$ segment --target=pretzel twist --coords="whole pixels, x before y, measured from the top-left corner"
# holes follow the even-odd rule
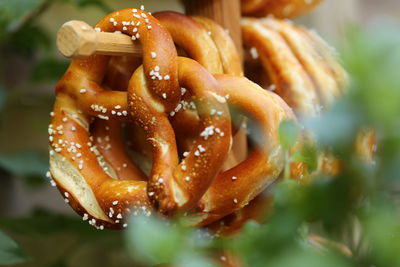
[[[256,196],[267,186],[277,178],[282,169],[283,160],[282,158],[273,163],[265,165],[268,160],[269,154],[266,148],[270,143],[276,150],[280,146],[276,140],[276,135],[273,135],[274,141],[267,137],[261,140],[257,140],[257,146],[264,144],[265,148],[260,148],[246,160],[243,163],[232,169],[222,173],[218,176],[211,187],[200,201],[198,205],[199,207],[195,216],[190,218],[195,218],[191,223],[199,225],[206,225],[219,219],[233,212],[237,211],[246,206],[250,200]],[[265,124],[263,130],[255,136],[269,136],[268,131],[276,132],[281,120],[293,118],[291,110],[280,100],[274,103],[270,98],[279,98],[272,93],[262,90],[261,88],[244,78],[224,77],[219,77],[217,81],[227,90],[231,90],[241,94],[237,95],[232,95],[225,91],[225,95],[229,95],[228,102],[238,108],[242,109],[244,113],[256,118],[264,122],[269,119],[273,121],[272,126]],[[236,182],[239,178],[242,182],[237,183],[239,188],[244,188],[239,192],[234,188],[238,194],[228,194],[225,189],[232,187],[231,182]],[[221,199],[227,198],[227,202],[233,203],[229,205],[225,202],[220,204],[218,199],[214,199],[216,195],[220,195]],[[210,213],[204,205],[205,202],[215,206]],[[240,98],[250,98],[246,102],[236,105]],[[280,114],[283,117],[276,121],[269,117],[276,116]],[[272,109],[268,112],[264,111],[266,105]],[[240,223],[235,223],[232,228],[239,227]],[[187,164],[181,164],[181,169],[184,165],[187,172]],[[276,152],[277,156],[281,157],[281,152]],[[260,99],[255,103],[252,99]],[[186,185],[192,179],[185,181]],[[242,212],[248,213],[247,208]],[[147,110],[144,114],[150,114]],[[245,187],[243,183],[249,184]],[[137,86],[131,86],[133,89]],[[257,191],[253,190],[257,187]]]
[[[292,111],[278,96],[261,88],[243,77],[213,76],[201,65],[188,58],[177,58],[172,38],[153,17],[139,10],[126,9],[112,13],[95,25],[105,31],[120,30],[125,33],[138,33],[134,38],[141,40],[143,51],[143,66],[138,67],[130,80],[127,92],[106,90],[101,86],[123,89],[124,83],[118,84],[111,73],[105,81],[109,57],[93,56],[86,59],[73,61],[67,72],[57,86],[54,114],[50,128],[50,172],[59,189],[73,208],[92,224],[99,228],[119,228],[126,226],[125,219],[129,213],[142,213],[149,215],[155,207],[159,212],[169,215],[190,210],[189,221],[194,225],[206,225],[244,207],[279,176],[283,167],[283,155],[278,141],[277,130],[281,120],[294,119]],[[220,172],[232,142],[230,113],[226,102],[227,98],[230,104],[241,110],[257,124],[257,134],[253,141],[255,148],[248,158],[233,168]],[[191,150],[179,158],[174,131],[168,116],[181,100],[181,86],[187,88],[196,103],[199,129],[197,138]],[[130,161],[130,157],[124,148],[120,130],[120,123],[132,120],[144,130],[145,138],[151,142],[153,163],[148,181],[146,175]],[[196,18],[203,22],[188,21],[194,25],[205,24],[199,30],[207,33],[202,37],[211,39],[210,44],[221,48],[213,50],[220,60],[220,64],[209,64],[207,68],[215,68],[221,74],[228,61],[220,58],[227,55],[219,53],[229,47],[216,37],[212,40],[206,29],[215,34],[218,30],[209,21]],[[200,52],[196,57],[206,59]],[[241,73],[241,67],[233,71]]]
[[[320,4],[321,0],[241,0],[242,14],[246,16],[263,17],[269,15],[273,15],[278,18],[292,18],[306,13],[310,11],[314,8],[319,4]]]
[[[201,17],[197,17],[191,18],[180,13],[167,11],[169,12],[160,12],[153,14],[172,34],[172,36],[178,47],[185,53],[199,62],[210,71],[214,73],[223,73],[242,76],[243,72],[240,59],[232,40],[222,27],[211,20]],[[171,119],[177,138],[178,146],[182,152],[190,149],[194,138],[200,130],[198,117],[196,112],[191,108],[187,109],[187,107],[194,107],[194,102],[192,101],[189,93],[185,94],[181,102],[172,113]],[[128,77],[135,69],[128,65],[125,57],[123,60],[114,60],[117,64],[112,64],[107,75],[113,87],[118,88],[124,88]],[[246,157],[247,144],[244,130],[240,127],[234,137],[234,143],[230,154],[224,165],[225,169],[235,165]],[[143,137],[143,132],[134,125],[131,125],[131,140],[135,144],[134,149],[147,156],[151,153],[143,140],[137,137]],[[136,60],[130,59],[129,63]],[[177,110],[181,107],[180,111]]]
[[[101,119],[127,121],[127,101],[126,92],[110,91],[103,89],[100,84],[105,75],[110,57],[95,55],[84,59],[73,61],[56,88],[56,99],[54,107],[54,115],[49,129],[50,139],[50,172],[58,187],[72,207],[86,219],[90,219],[90,223],[100,228],[109,227],[124,227],[125,214],[141,212],[147,214],[151,211],[151,206],[146,193],[146,184],[142,175],[126,177],[120,177],[111,172],[105,172],[101,154],[97,151],[89,132],[91,118],[95,116]],[[134,9],[125,9],[112,13],[101,20],[95,27],[101,30],[110,32],[119,31],[132,36],[132,39],[139,39],[143,48],[143,69],[148,73],[153,70],[154,75],[146,75],[143,79],[149,89],[149,95],[158,100],[163,99],[162,94],[168,91],[169,97],[168,101],[163,101],[159,108],[168,111],[175,107],[180,98],[180,92],[177,76],[177,56],[174,44],[168,32],[150,15],[143,11]],[[140,174],[137,170],[132,172]],[[158,57],[153,57],[154,52]]]

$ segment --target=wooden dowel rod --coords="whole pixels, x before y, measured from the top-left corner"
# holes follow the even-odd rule
[[[207,17],[213,20],[219,24],[224,28],[228,30],[241,56],[242,56],[242,42],[240,21],[241,15],[240,0],[183,0],[183,5],[184,3],[186,13],[189,15],[197,15]]]
[[[142,49],[139,42],[133,42],[129,36],[122,34],[114,33],[98,32],[85,22],[73,20],[66,23],[59,30],[57,36],[57,46],[62,55],[68,58],[82,58],[87,57],[93,54],[109,55],[113,56],[120,55],[141,55]],[[240,0],[184,0],[185,7],[189,15],[201,15],[212,19],[228,30],[240,54],[242,54],[242,47],[240,23]]]
[[[142,49],[139,42],[133,42],[129,36],[122,34],[114,33],[98,32],[85,22],[73,20],[66,23],[59,29],[57,36],[57,46],[60,52],[67,58],[83,58],[93,54],[112,55],[125,55],[129,54],[134,55],[136,54],[141,55]]]

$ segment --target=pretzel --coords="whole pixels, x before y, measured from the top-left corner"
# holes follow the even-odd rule
[[[201,17],[195,17],[191,18],[180,13],[168,11],[169,12],[160,12],[152,14],[171,32],[176,44],[183,52],[196,60],[213,73],[222,73],[240,76],[243,76],[243,72],[241,62],[238,54],[233,42],[227,33],[217,24],[211,20]],[[180,112],[173,112],[171,119],[175,132],[178,136],[178,147],[183,151],[190,149],[193,137],[197,135],[199,131],[197,114],[189,109],[183,113],[189,103],[193,103],[190,99],[189,94],[185,94],[182,104],[183,108]],[[127,87],[127,83],[137,64],[134,58],[124,57],[122,59],[112,60],[106,76],[106,82],[109,81],[113,88],[120,90]],[[234,142],[231,153],[225,163],[224,170],[235,165],[246,157],[247,145],[245,131],[240,127],[234,136]],[[134,144],[133,149],[139,152],[146,156],[150,154],[145,142],[138,141],[138,136],[143,136],[142,132],[134,125],[130,125],[131,131],[131,140]]]
[[[278,176],[283,166],[283,157],[277,138],[277,128],[281,120],[295,118],[290,109],[277,95],[266,91],[244,78],[217,76],[218,81],[194,60],[179,58],[179,73],[174,62],[176,54],[172,40],[167,33],[161,35],[165,43],[156,42],[165,50],[159,52],[158,46],[148,49],[153,40],[148,32],[163,33],[163,28],[149,15],[138,10],[139,14],[137,19],[145,22],[139,32],[144,52],[144,64],[135,71],[129,83],[129,92],[104,90],[100,85],[106,73],[109,58],[104,56],[92,56],[86,59],[74,61],[56,88],[57,95],[50,132],[50,172],[60,190],[74,209],[93,225],[99,228],[120,228],[126,226],[125,219],[127,214],[143,213],[147,215],[153,212],[153,208],[166,215],[187,211],[191,211],[189,219],[196,225],[206,225],[244,207]],[[243,162],[233,168],[218,174],[231,144],[231,121],[224,96],[229,97],[230,102],[255,118],[260,125],[262,139],[258,140],[253,153]],[[168,115],[179,102],[181,95],[177,79],[179,75],[180,85],[187,87],[196,98],[202,131],[193,149],[185,159],[179,163],[174,132],[168,120]],[[119,144],[123,143],[118,131],[120,122],[130,122],[124,113],[128,102],[130,118],[143,128],[153,147],[153,166],[148,183],[142,171],[132,164],[119,164],[130,158]],[[128,13],[134,10],[117,11],[100,21],[97,26],[106,31],[114,31]],[[169,75],[167,79],[157,80],[163,69],[157,70],[145,56],[154,51],[164,60],[168,54],[170,61],[162,62]],[[233,183],[231,192],[222,192],[228,183]],[[222,115],[215,116],[212,110],[219,110]],[[135,31],[130,26],[126,31],[122,26],[123,32]],[[90,124],[94,117],[102,119]],[[89,130],[95,135],[95,139],[91,138]],[[146,18],[152,22],[146,25]],[[258,99],[253,101],[247,97]]]
[[[316,33],[294,25],[287,21],[270,18],[263,19],[243,19],[242,26],[245,46],[250,47],[256,59],[258,54],[268,77],[265,81],[271,83],[269,88],[273,88],[295,111],[299,116],[314,116],[318,115],[344,93],[348,83],[348,75],[335,57],[335,53]],[[374,134],[373,130],[360,132],[356,145],[356,149],[359,155],[368,162],[372,162],[372,156],[375,149]],[[324,173],[334,176],[341,172],[341,161],[325,152],[318,156],[318,167],[316,173]],[[310,175],[305,163],[293,162],[291,170],[292,177],[299,179]]]
[[[277,179],[283,168],[283,152],[278,140],[278,127],[283,120],[295,120],[293,112],[281,98],[274,93],[264,90],[256,84],[245,78],[222,75],[216,75],[218,81],[221,85],[225,92],[229,96],[228,100],[229,104],[241,110],[245,114],[253,118],[258,125],[257,128],[259,132],[255,133],[252,140],[255,146],[251,154],[242,162],[236,166],[219,174],[218,176],[199,202],[196,212],[187,219],[195,225],[206,225],[215,221],[244,207],[267,187]]]
[[[224,94],[229,95],[229,103],[238,107],[251,116],[260,124],[260,140],[255,140],[257,146],[251,155],[244,161],[235,167],[221,173],[214,180],[200,200],[197,199],[201,190],[205,188],[204,181],[207,176],[201,175],[202,181],[200,186],[196,180],[198,178],[197,170],[191,171],[191,165],[203,171],[209,171],[210,167],[201,165],[199,144],[194,144],[196,150],[184,155],[184,160],[178,164],[176,149],[172,139],[169,143],[164,139],[169,139],[173,133],[171,126],[165,127],[168,123],[165,114],[159,114],[152,104],[152,99],[145,100],[146,95],[139,79],[134,78],[141,70],[137,70],[134,75],[129,86],[129,104],[133,109],[132,117],[140,123],[148,121],[140,116],[151,116],[156,118],[153,125],[141,124],[141,126],[146,132],[154,147],[154,161],[153,166],[158,166],[159,160],[171,168],[161,169],[161,173],[166,173],[160,183],[160,175],[153,169],[149,183],[149,196],[156,203],[161,202],[157,206],[160,211],[167,214],[171,212],[184,211],[195,204],[196,206],[195,212],[187,217],[189,224],[196,226],[204,226],[244,207],[279,176],[283,167],[283,159],[282,150],[278,141],[277,130],[281,121],[288,119],[295,119],[291,109],[275,94],[264,90],[255,84],[244,78],[217,75],[218,82],[224,90]],[[183,79],[197,78],[208,74],[204,71],[193,71],[197,68],[201,69],[200,65],[189,59],[180,58],[179,77]],[[222,128],[211,125],[203,131],[201,135],[205,139],[221,136]],[[154,129],[159,129],[159,124],[163,124],[163,134],[155,141],[152,136],[157,134]],[[199,167],[191,162],[198,157]],[[224,98],[220,95],[216,100],[224,102]],[[163,201],[155,196],[163,195]],[[164,153],[161,158],[160,154],[164,148]],[[208,148],[202,152],[207,154]],[[225,122],[228,128],[230,122]],[[216,154],[213,149],[210,154]],[[193,72],[197,74],[190,77]],[[200,145],[204,149],[206,145]],[[230,190],[224,190],[229,186]],[[180,194],[174,194],[177,190]]]
[[[197,61],[209,71],[214,74],[228,74],[236,76],[243,76],[243,71],[241,61],[235,45],[229,35],[223,28],[213,21],[204,17],[197,16],[191,17],[176,12],[167,11],[154,13],[154,15],[170,32],[177,46],[183,50],[187,55]],[[191,136],[196,136],[199,131],[197,114],[192,110],[184,108],[193,102],[190,99],[190,94],[186,94],[183,99],[182,104],[183,108],[178,112],[174,112],[171,120],[178,137],[179,147],[182,147],[184,151],[190,149],[192,140]],[[247,143],[245,131],[240,127],[234,130],[234,133],[232,149],[224,165],[223,169],[227,169],[242,161],[247,156]]]
[[[101,229],[105,227],[118,228],[125,226],[125,213],[143,213],[148,215],[151,211],[151,206],[147,196],[146,188],[147,184],[141,176],[121,177],[114,177],[109,168],[103,170],[104,165],[101,154],[97,151],[89,132],[91,118],[96,117],[106,120],[128,121],[127,101],[126,92],[110,91],[104,89],[99,85],[105,75],[110,57],[95,55],[84,59],[74,60],[56,87],[56,98],[52,121],[49,127],[50,141],[50,173],[56,184],[68,203],[91,224]],[[179,102],[180,96],[177,73],[177,54],[172,40],[169,34],[152,16],[141,10],[133,9],[124,9],[110,14],[104,18],[96,25],[96,29],[109,32],[119,31],[132,36],[132,40],[137,39],[141,42],[143,50],[143,69],[148,73],[152,70],[157,71],[157,80],[147,75],[143,79],[149,90],[149,94],[155,99],[160,100],[166,91],[170,100],[159,107],[169,112]],[[88,30],[82,26],[83,31]],[[157,55],[154,59],[153,52]],[[158,79],[160,75],[164,79]],[[154,70],[160,68],[160,71]]]
[[[182,14],[174,12],[161,12],[154,14],[160,21],[170,29],[175,29],[174,39],[177,35],[180,41],[181,47],[184,51],[189,51],[190,54],[205,65],[212,71],[220,71],[220,67],[213,67],[221,64],[224,73],[241,76],[243,73],[239,58],[233,43],[228,35],[219,25],[208,19],[200,17],[194,17],[194,20]],[[240,162],[246,157],[246,150],[239,146],[241,143],[243,147],[243,141],[233,141],[233,151],[237,154],[233,156],[230,152],[230,159],[226,161],[224,169],[228,169]],[[141,144],[145,144],[145,138],[140,138],[142,135],[134,125],[135,130],[131,134],[131,141],[135,140],[133,147],[143,149],[141,152],[148,157],[148,149],[140,148]],[[125,76],[131,73],[126,71],[127,67],[125,64],[126,60],[123,60],[119,66],[114,64],[110,70],[112,74],[120,78],[122,73],[125,72]],[[182,123],[182,117],[178,121],[186,127],[180,127],[175,124],[173,129],[187,129],[187,122]],[[240,128],[239,133],[234,136],[234,140],[241,138],[240,133],[246,138],[244,129]],[[205,41],[199,42],[198,36],[202,36]],[[203,49],[206,45],[203,44],[209,44],[209,50]],[[193,118],[189,117],[188,122],[189,124],[193,122]],[[191,33],[183,30],[188,28],[192,29]],[[109,76],[118,83],[120,79],[114,79],[111,74]],[[182,139],[181,135],[177,140],[179,144]],[[187,34],[179,35],[182,31]],[[209,64],[210,61],[217,64]],[[113,154],[108,154],[111,158]],[[171,118],[173,119],[179,116],[178,112],[178,116]],[[120,70],[120,74],[116,69]],[[126,81],[126,78],[121,79]],[[107,155],[104,156],[107,160]],[[210,49],[212,52],[208,52]],[[215,56],[209,56],[210,54]]]
[[[223,163],[229,150],[231,139],[230,115],[225,101],[219,99],[225,100],[217,82],[204,68],[194,61],[186,58],[179,58],[179,83],[190,91],[196,99],[196,104],[200,119],[200,125],[204,130],[196,140],[192,150],[187,152],[185,159],[180,163],[176,145],[174,131],[168,119],[168,114],[159,108],[159,103],[150,97],[143,79],[144,75],[142,68],[138,68],[133,75],[128,88],[128,104],[132,118],[146,132],[147,138],[153,146],[153,167],[148,182],[148,191],[150,199],[161,213],[169,214],[185,211],[193,206],[202,196],[214,179]],[[220,134],[208,137],[209,131],[214,128],[219,129]],[[212,116],[212,109],[221,111],[223,116]],[[169,101],[167,95],[164,101]]]
[[[242,14],[246,16],[263,17],[268,15],[272,15],[278,18],[292,18],[304,14],[308,12],[320,4],[321,0],[241,0]]]
[[[237,211],[228,218],[235,216],[235,218],[239,218],[241,219],[236,219],[233,221],[230,219],[228,219],[230,224],[226,224],[223,231],[218,229],[218,233],[224,234],[225,235],[233,231],[237,231],[239,230],[241,225],[249,218],[250,218],[250,215],[254,215],[258,211],[260,211],[260,205],[255,205],[254,203],[261,203],[261,201],[254,200],[256,201],[254,202],[250,202],[250,204],[245,206],[244,208]],[[137,134],[141,133],[136,129],[133,136],[137,139],[138,139]],[[139,139],[143,141],[134,142],[137,143],[144,143],[146,140],[146,138],[140,138]],[[246,86],[241,89],[242,90],[246,90]],[[214,224],[219,225],[220,223],[221,222],[217,222]],[[112,155],[110,153],[110,159],[112,159]],[[222,221],[224,222],[227,220],[226,218]],[[139,134],[139,135],[139,137],[142,136]],[[236,161],[235,166],[237,163]],[[107,156],[104,157],[107,158]],[[114,166],[117,167],[119,166]]]
[[[230,223],[229,228],[231,232],[234,228],[236,232],[237,231],[242,223],[248,218],[250,214],[254,214],[258,209],[251,208],[255,206],[254,204],[250,204],[250,205],[245,206],[243,212],[242,210],[238,210],[236,213],[236,216],[238,216],[242,218],[243,219],[238,222]],[[252,89],[251,85],[250,88],[248,85],[246,86],[247,83],[251,83],[246,81],[242,82],[243,87],[241,90],[250,90]],[[138,131],[136,129],[135,131],[135,137],[137,137],[137,135]],[[259,109],[263,109],[263,107],[261,105],[257,108]],[[226,234],[226,231],[222,232],[220,233],[222,234]],[[146,141],[144,140],[146,139],[142,139],[143,140],[138,143]],[[260,202],[261,201],[256,201],[256,203]],[[112,159],[112,155],[110,158]],[[246,88],[249,87],[249,89]],[[105,158],[107,158],[106,155]]]
[[[211,230],[216,236],[231,236],[236,234],[240,232],[245,223],[251,220],[261,223],[267,216],[272,209],[273,203],[273,197],[269,194],[261,193],[248,204],[241,209],[234,212],[226,216],[221,219],[206,226],[206,230],[207,229]]]
[[[293,25],[289,22],[271,18],[264,19],[243,19],[242,24],[243,36],[245,46],[252,49],[255,59],[259,56],[264,68],[266,74],[269,78],[272,88],[300,115],[314,116],[320,114],[321,110],[331,105],[334,100],[342,93],[347,83],[347,74],[340,65],[334,58],[334,54],[330,48],[314,33]]]

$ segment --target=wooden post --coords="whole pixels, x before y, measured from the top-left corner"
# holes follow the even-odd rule
[[[240,0],[182,0],[185,7],[186,14],[191,15],[197,15],[207,17],[213,20],[229,31],[230,35],[232,38],[241,56],[242,56],[242,42],[240,20],[241,16],[240,7]]]
[[[243,60],[243,51],[242,44],[241,27],[240,23],[241,15],[240,0],[182,0],[185,7],[185,11],[187,15],[195,15],[207,17],[219,24],[228,31],[236,46],[240,56]],[[239,127],[237,132],[234,134],[233,139],[234,146],[223,167],[224,169],[228,169],[243,161],[247,156],[248,147],[246,131],[243,127]],[[243,118],[242,124],[245,119]]]

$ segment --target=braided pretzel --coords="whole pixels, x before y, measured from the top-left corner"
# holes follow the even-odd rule
[[[210,71],[216,73],[223,73],[242,76],[243,72],[239,57],[233,42],[227,33],[216,23],[208,19],[200,17],[191,18],[176,12],[161,12],[153,14],[160,22],[170,30],[176,43],[190,56],[199,62]],[[184,151],[189,150],[193,139],[199,133],[198,118],[196,113],[188,110],[185,113],[181,112],[173,112],[175,116],[171,118],[175,131],[178,136],[177,140],[180,148]],[[126,64],[134,62],[133,66],[136,66],[135,58],[128,61],[126,57],[121,60],[113,60],[106,77],[116,89],[128,87],[126,82],[135,68]],[[225,165],[225,169],[234,165],[243,160],[247,153],[247,145],[245,133],[240,127],[234,137],[234,144]],[[131,134],[131,141],[135,142],[134,149],[146,155],[150,154],[145,142],[136,142],[141,139],[136,136],[143,136],[141,131],[133,125],[129,126],[134,129]],[[180,106],[186,107],[188,103],[192,103],[189,98],[189,94],[186,94]],[[190,33],[187,29],[191,29]]]
[[[144,212],[148,214],[151,208],[145,188],[149,187],[148,193],[161,212],[168,213],[188,209],[195,204],[199,205],[194,216],[198,224],[206,224],[216,220],[244,206],[272,181],[277,177],[281,170],[281,155],[276,140],[276,130],[280,120],[293,117],[289,108],[276,96],[265,91],[243,78],[239,81],[225,77],[219,78],[221,84],[227,83],[227,92],[236,86],[253,88],[255,97],[265,98],[266,102],[250,105],[250,101],[243,101],[244,93],[232,92],[232,101],[262,122],[262,127],[266,141],[244,162],[233,169],[241,170],[242,177],[249,177],[250,186],[233,187],[238,196],[231,201],[235,204],[224,207],[226,201],[219,203],[219,198],[229,198],[230,194],[218,196],[214,195],[226,181],[231,169],[218,176],[214,183],[208,188],[213,175],[207,175],[205,181],[198,181],[190,186],[186,186],[185,195],[174,195],[176,187],[176,177],[172,176],[165,184],[173,186],[168,188],[156,173],[160,172],[168,174],[172,169],[161,169],[165,164],[156,158],[152,174],[149,184],[142,181],[143,177],[140,173],[128,180],[123,179],[123,172],[105,173],[95,154],[90,151],[97,151],[92,145],[88,132],[90,115],[96,115],[101,118],[113,115],[113,119],[126,120],[123,116],[119,116],[115,109],[126,108],[126,92],[104,91],[98,84],[104,74],[108,57],[94,56],[85,60],[74,61],[66,74],[57,87],[57,96],[52,124],[56,128],[50,127],[51,145],[57,150],[51,152],[51,172],[60,189],[77,212],[84,215],[84,219],[91,217],[90,223],[96,225],[100,222],[99,228],[108,227],[121,227],[125,213],[132,212]],[[158,91],[152,95],[149,81],[144,84],[146,64],[136,71],[131,81],[130,90],[135,90],[129,96],[130,102],[129,107],[134,119],[143,127],[148,135],[155,135],[153,141],[155,155],[163,151],[164,146],[160,146],[160,138],[155,131],[156,126],[168,126],[165,114],[173,104],[170,99],[162,102],[164,92]],[[211,91],[202,89],[203,82],[186,67],[195,68],[212,82],[212,77],[196,63],[187,59],[180,59],[180,70],[188,75],[181,76],[184,83],[197,84],[200,89],[192,88],[198,94],[210,95],[222,102],[224,98]],[[214,102],[206,96],[199,108],[200,113],[204,112],[201,107],[205,107],[205,119],[210,117],[209,102],[220,107],[223,103]],[[211,154],[219,154],[219,162],[209,162],[213,167],[205,170],[206,173],[217,173],[224,156],[224,152],[214,153],[211,148]],[[229,114],[225,111],[226,115],[216,119],[225,126],[217,127],[229,133],[230,127]],[[219,130],[219,145],[227,151],[229,147],[230,133],[223,138],[222,130]],[[144,114],[137,110],[149,109],[162,120],[158,121],[144,121],[151,113]],[[116,101],[118,107],[108,104],[112,111],[94,103],[105,103],[106,96]],[[197,170],[204,172],[193,159],[192,167],[195,171],[194,175],[198,175]],[[183,203],[167,197],[184,197],[192,193]],[[73,154],[80,149],[78,158],[83,156],[84,160],[75,161]],[[105,134],[94,125],[92,130],[100,136]],[[268,162],[267,166],[251,171],[254,166]],[[139,101],[138,106],[133,102],[138,95],[147,102]],[[76,82],[77,78],[85,78],[87,74],[89,82]],[[270,111],[264,111],[264,103],[270,103]],[[173,131],[169,130],[172,135],[160,136],[172,140]],[[198,204],[197,201],[205,190],[207,191]],[[98,142],[100,149],[108,150],[102,144]],[[71,145],[66,152],[62,149],[67,145]],[[216,82],[213,89],[218,92],[218,86]],[[215,121],[206,119],[205,125]],[[62,141],[60,135],[64,135],[68,138]],[[82,83],[87,86],[82,93]],[[79,109],[88,114],[78,113]],[[141,44],[146,48],[146,40]],[[83,146],[78,142],[83,142],[88,145]],[[227,180],[234,181],[231,175]],[[158,191],[153,194],[152,188]],[[173,155],[170,162],[174,163]],[[194,77],[195,82],[189,80]],[[96,153],[101,160],[100,153]],[[118,179],[113,181],[110,177]]]
[[[250,204],[237,211],[233,214],[222,220],[224,221],[214,223],[214,226],[211,226],[211,229],[216,230],[216,232],[224,235],[235,231],[239,230],[241,225],[248,219],[253,217],[258,211],[264,207],[262,200],[255,200],[250,202]],[[110,160],[114,160],[115,156],[110,154],[108,155],[104,155],[105,159],[110,158]],[[221,222],[225,223],[223,229],[216,229],[216,226],[219,226]],[[139,130],[135,130],[133,135],[137,140],[137,134],[141,132],[137,131]],[[146,138],[138,138],[142,140],[134,143],[146,142]],[[121,152],[118,151],[113,152],[117,155]],[[99,152],[102,146],[98,146]],[[246,87],[243,87],[242,90],[246,90]],[[116,164],[114,168],[119,168]],[[237,165],[237,161],[236,163],[233,165]],[[95,132],[92,133],[95,135]],[[114,148],[114,145],[111,147]],[[234,219],[232,220],[232,216]],[[110,151],[105,151],[108,152]]]
[[[223,71],[230,74],[237,75],[242,75],[243,73],[239,58],[233,43],[229,36],[219,25],[208,19],[200,17],[195,18],[198,22],[182,14],[174,12],[160,12],[153,15],[162,21],[159,21],[173,31],[173,37],[177,39],[182,48],[186,51],[193,57],[208,67],[210,71]],[[185,116],[180,112],[176,112],[176,116],[171,118],[177,138],[178,146],[182,152],[190,149],[194,138],[199,132],[199,127],[197,113],[187,111]],[[109,72],[106,76],[110,82],[112,89],[115,83],[117,88],[126,88],[125,83],[127,76],[133,72],[133,68],[125,63],[135,63],[133,59],[128,60],[124,58],[121,60],[114,60],[109,68]],[[224,165],[224,170],[235,165],[246,157],[247,144],[244,130],[241,127],[235,135],[232,150]],[[134,129],[130,134],[134,150],[148,157],[151,153],[146,144],[143,132],[134,125],[130,125],[131,130]],[[112,153],[103,153],[104,160],[110,162],[115,161]],[[182,106],[193,101],[186,98],[182,102]],[[114,153],[119,153],[115,158],[122,158],[119,151],[114,150]],[[193,30],[191,32],[185,31],[188,27]],[[120,166],[110,164],[115,168],[120,168]],[[202,36],[200,43],[197,36]],[[102,152],[100,146],[98,151]],[[93,136],[96,137],[96,131]],[[116,125],[119,129],[120,125]]]
[[[142,68],[138,68],[133,75],[128,88],[128,102],[131,115],[135,122],[143,128],[153,147],[153,167],[148,183],[149,198],[162,213],[168,214],[189,209],[199,200],[217,175],[228,152],[231,140],[231,133],[230,118],[226,103],[221,90],[214,78],[202,67],[194,61],[186,58],[179,58],[179,83],[190,91],[196,99],[196,104],[200,119],[200,125],[205,131],[197,139],[192,149],[181,163],[177,163],[179,159],[175,139],[175,135],[172,127],[169,122],[167,113],[159,109],[159,104],[151,98],[143,81],[144,74]],[[220,134],[208,137],[208,131],[219,128]],[[220,110],[224,116],[212,116],[211,110]],[[169,101],[167,96],[165,101]]]
[[[101,165],[101,156],[93,145],[89,132],[90,120],[92,116],[107,120],[109,119],[123,121],[127,121],[127,103],[126,92],[110,91],[105,90],[99,85],[105,74],[109,57],[96,55],[80,60],[74,60],[61,80],[56,87],[56,99],[54,107],[54,115],[49,129],[50,139],[50,172],[59,189],[73,208],[92,224],[101,229],[105,227],[118,228],[123,226],[124,214],[130,212],[143,212],[148,215],[151,208],[146,191],[147,182],[141,181],[143,177],[130,176],[128,181],[111,175],[113,174],[104,170]],[[160,67],[163,79],[155,79],[151,76],[146,76],[143,80],[148,86],[150,95],[156,99],[162,99],[162,94],[167,91],[169,95],[169,102],[160,107],[168,111],[175,107],[180,97],[177,76],[177,55],[172,39],[166,30],[150,15],[140,10],[132,9],[125,9],[109,14],[97,24],[96,28],[110,32],[119,31],[132,36],[132,39],[139,39],[143,48],[143,68],[147,73]],[[156,53],[157,57],[153,58],[152,54]]]
[[[334,58],[332,51],[316,34],[294,25],[288,22],[271,18],[261,20],[251,19],[244,19],[242,23],[242,27],[245,45],[257,50],[260,56],[261,61],[270,80],[277,93],[299,114],[304,115],[315,115],[319,114],[322,108],[330,105],[342,92],[347,80],[347,74]]]
[[[279,18],[292,18],[308,12],[317,6],[322,0],[241,0],[242,14],[246,16],[263,17],[269,15],[273,15]]]
[[[200,16],[191,17],[175,12],[168,11],[166,12],[157,12],[154,15],[170,32],[177,46],[182,49],[190,57],[197,61],[209,71],[214,74],[228,74],[236,76],[243,76],[243,71],[241,61],[236,48],[228,33],[220,26],[211,20]],[[171,119],[173,126],[178,138],[179,146],[185,151],[190,149],[193,137],[198,134],[199,130],[197,114],[192,109],[184,110],[188,103],[193,103],[190,99],[190,94],[186,94],[183,99],[182,104],[183,108],[178,112],[174,112]],[[235,130],[233,141],[232,149],[224,165],[223,169],[227,169],[242,161],[247,156],[247,141],[245,132],[241,127]]]
[[[199,163],[204,163],[201,159],[201,149],[191,152],[179,165],[177,160],[176,149],[173,141],[167,142],[174,135],[165,114],[161,114],[153,107],[151,99],[145,99],[146,95],[139,79],[135,79],[135,75],[140,75],[141,70],[136,70],[129,87],[129,105],[133,107],[132,117],[139,122],[149,135],[154,147],[155,154],[153,166],[157,166],[160,160],[171,169],[153,170],[149,184],[149,196],[156,202],[160,202],[156,195],[163,195],[165,200],[158,204],[160,211],[165,212],[178,208],[182,211],[197,203],[197,208],[194,214],[188,220],[194,225],[206,225],[244,207],[255,197],[277,178],[283,167],[283,158],[277,135],[277,128],[282,120],[295,118],[292,111],[277,95],[264,90],[255,84],[244,78],[224,76],[217,76],[219,84],[223,87],[224,91],[229,94],[229,102],[253,117],[260,123],[261,134],[259,134],[261,140],[256,140],[258,146],[248,158],[237,166],[218,175],[202,197],[199,202],[194,201],[199,195],[200,189],[205,188],[204,184],[208,177],[201,175],[202,181],[196,181],[199,176],[197,171],[206,172],[209,168]],[[202,69],[197,63],[188,59],[182,58],[179,65],[179,77],[185,79],[197,78],[208,74],[204,70],[196,72],[195,76],[187,75],[197,68]],[[211,125],[203,136],[209,138],[221,136],[222,130],[218,127]],[[149,125],[145,119],[146,116],[156,117]],[[163,131],[162,137],[155,131],[161,127]],[[224,97],[213,95],[218,100],[223,102]],[[199,165],[192,164],[196,157]],[[162,181],[158,172],[163,173]],[[211,116],[206,111],[205,116]],[[230,190],[223,190],[229,186]],[[225,121],[227,128],[229,123]],[[212,149],[211,154],[216,153]],[[157,158],[162,154],[163,158]],[[169,196],[170,200],[165,201]],[[152,138],[157,135],[157,139]]]

